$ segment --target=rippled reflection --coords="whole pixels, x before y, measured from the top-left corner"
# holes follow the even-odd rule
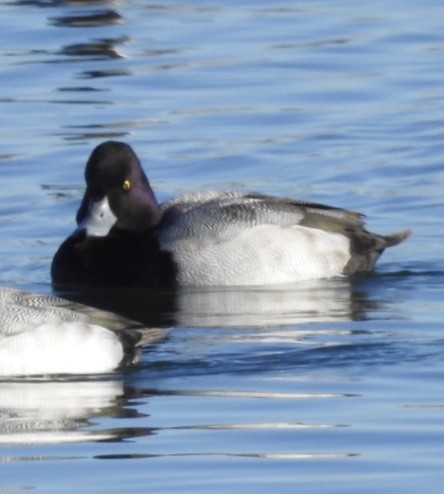
[[[106,6],[115,4],[117,2],[114,0],[18,0],[9,2],[7,2],[18,7],[23,6],[35,6],[43,8],[66,7],[85,7],[89,6],[96,7],[99,5],[103,5]]]
[[[34,380],[0,382],[0,444],[58,443],[69,442],[108,440],[118,440],[136,435],[149,434],[151,430],[132,428],[102,428],[92,424],[91,419],[99,417],[115,417],[134,416],[139,412],[125,408],[128,400],[132,393],[125,388],[121,379],[111,379],[104,380],[64,380],[56,381]]]
[[[94,11],[84,14],[75,15],[75,14],[60,16],[52,19],[52,23],[56,26],[69,27],[88,27],[99,26],[123,23],[124,19],[119,13],[111,9],[105,9],[107,10]]]
[[[123,37],[124,38],[108,39],[101,39],[93,41],[68,45],[64,47],[60,50],[60,54],[69,56],[86,57],[96,60],[105,59],[114,59],[123,58],[123,55],[118,51],[117,46],[129,41],[129,38]]]
[[[360,320],[366,318],[366,311],[374,306],[374,302],[369,302],[365,290],[353,288],[353,282],[346,278],[327,280],[317,280],[301,283],[296,286],[253,288],[186,288],[176,291],[163,291],[141,288],[123,288],[119,289],[58,286],[54,287],[57,294],[90,305],[113,311],[144,323],[154,325],[174,325],[204,327],[250,326],[285,325],[297,323]]]
[[[341,321],[357,319],[362,319],[366,306],[365,298],[356,297],[347,280],[317,280],[302,283],[295,287],[288,287],[236,290],[184,290],[179,293],[177,311],[179,324],[191,326],[249,326],[284,325],[296,323],[327,321]]]

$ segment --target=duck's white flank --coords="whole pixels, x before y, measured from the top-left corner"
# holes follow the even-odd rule
[[[161,242],[162,248],[171,251],[178,266],[178,281],[180,285],[246,286],[291,283],[297,281],[340,275],[350,258],[350,241],[345,235],[297,225],[290,226],[268,225],[257,225],[239,232],[232,237],[223,240],[210,237],[206,240],[189,238],[175,239],[174,245],[170,246],[168,240]]]
[[[114,332],[100,326],[78,322],[60,322],[39,325],[26,331],[0,338],[0,376],[32,375],[49,374],[75,374],[98,373],[110,371],[116,368],[123,358],[123,349],[118,337]]]

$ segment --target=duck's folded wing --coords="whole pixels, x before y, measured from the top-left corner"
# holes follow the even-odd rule
[[[208,193],[198,195],[186,196],[165,205],[163,220],[160,226],[160,236],[162,242],[172,242],[189,238],[202,239],[208,239],[212,238],[216,241],[222,241],[232,238],[242,231],[262,225],[272,225],[284,227],[299,225],[344,234],[349,230],[363,229],[363,216],[359,213],[314,203],[293,200],[259,194],[227,193]]]
[[[30,293],[8,288],[0,288],[0,338],[33,331],[37,327],[44,324],[75,323],[95,324],[117,332],[130,330],[136,330],[140,336],[140,344],[152,344],[164,338],[168,331],[162,328],[151,328],[120,315],[50,295]]]
[[[59,307],[27,307],[22,305],[12,304],[0,306],[0,336],[10,336],[31,331],[36,327],[43,324],[66,322],[88,322],[89,318],[85,314],[78,313]]]

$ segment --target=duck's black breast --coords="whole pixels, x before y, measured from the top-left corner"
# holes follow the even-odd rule
[[[177,268],[171,254],[160,250],[156,236],[150,232],[136,235],[120,232],[114,232],[104,237],[89,237],[81,232],[68,237],[62,244],[54,256],[51,270],[52,280],[56,283],[71,283],[103,285],[167,287],[175,287]]]

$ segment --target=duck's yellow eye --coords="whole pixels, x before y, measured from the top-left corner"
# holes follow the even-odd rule
[[[127,179],[127,180],[124,181],[122,185],[122,189],[125,191],[126,191],[130,190],[131,186],[131,181]]]

